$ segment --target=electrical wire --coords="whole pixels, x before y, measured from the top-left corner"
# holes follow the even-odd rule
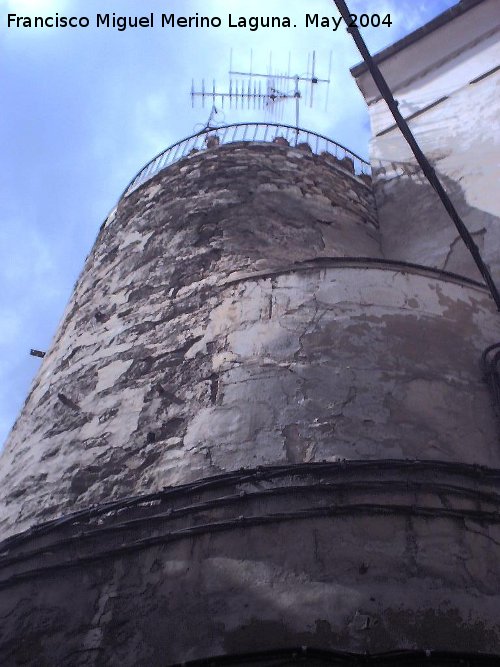
[[[203,535],[321,517],[328,519],[347,516],[379,516],[396,515],[457,521],[471,520],[482,524],[497,525],[500,521],[500,499],[495,489],[499,479],[499,471],[475,466],[437,461],[363,461],[353,462],[298,464],[257,469],[226,474],[152,494],[116,501],[45,524],[42,531],[27,531],[0,544],[0,565],[4,570],[14,566],[16,572],[0,580],[0,590],[62,570],[76,568],[111,558],[119,558],[140,551]],[[292,508],[289,503],[281,501],[273,512],[261,513],[261,502],[265,497],[282,496],[288,493],[296,500],[300,494],[316,493],[314,503]],[[363,498],[353,498],[346,502],[344,496],[347,491],[366,493],[396,494],[395,501],[388,500],[384,503],[366,503]],[[183,506],[151,507],[152,499],[175,499],[180,493]],[[473,501],[472,507],[466,508],[460,501],[457,507],[441,506],[444,495],[450,500],[455,496]],[[439,502],[424,506],[417,504],[416,493],[437,495]],[[106,513],[105,522],[83,527],[78,519],[92,518]],[[138,508],[142,505],[143,516],[120,517],[122,509]],[[221,487],[223,493],[217,498],[197,499],[201,491],[212,492]],[[256,489],[226,488],[263,480],[265,485]],[[339,499],[333,505],[327,497],[317,506],[317,493],[330,495],[336,492]],[[468,478],[469,488],[447,479],[450,474]],[[288,478],[306,475],[303,486],[291,484]],[[268,488],[270,481],[284,478],[282,487]],[[244,507],[233,510],[227,516],[227,506],[243,503]],[[432,475],[430,480],[415,479],[414,473]],[[403,493],[412,497],[402,505],[399,496]],[[207,515],[207,511],[221,509],[223,515]],[[177,525],[174,520],[187,517],[183,524]],[[493,485],[493,492],[486,487],[476,488],[484,484]],[[256,501],[258,512],[254,513],[251,501]],[[42,536],[40,546],[31,543]],[[483,501],[489,504],[488,509],[479,507]],[[401,473],[406,471],[407,479],[401,480]],[[334,474],[333,479],[324,478],[327,473]],[[393,472],[384,480],[379,476]],[[366,478],[367,470],[375,479]],[[111,506],[117,513],[110,517]],[[359,479],[358,472],[366,473]]]
[[[133,530],[147,524],[151,526],[157,524],[161,527],[163,523],[210,510],[219,510],[235,504],[248,503],[269,498],[273,499],[278,496],[292,495],[295,501],[300,495],[321,494],[336,495],[341,497],[346,493],[369,493],[373,497],[379,494],[385,495],[397,492],[411,494],[422,492],[426,494],[453,496],[463,499],[468,499],[477,503],[481,502],[492,503],[500,509],[500,494],[448,484],[418,481],[389,479],[385,481],[375,480],[316,483],[304,485],[293,485],[255,490],[226,495],[210,500],[186,505],[176,508],[170,507],[155,513],[124,520],[79,531],[75,534],[35,549],[28,550],[12,555],[0,555],[0,569],[15,564],[41,556],[63,550],[77,539],[79,547],[86,541],[98,539],[103,535]],[[375,502],[374,507],[391,507],[391,505],[378,505]],[[352,504],[352,507],[362,508],[364,506]],[[340,507],[346,508],[350,506],[344,504]],[[73,524],[74,531],[78,524]]]
[[[499,311],[500,311],[500,294],[488,268],[483,260],[480,252],[471,235],[441,183],[434,169],[422,151],[407,123],[400,112],[396,101],[380,69],[373,59],[357,27],[351,25],[351,12],[344,0],[333,0],[346,23],[348,32],[352,35],[354,41],[381,95],[385,101],[396,123],[412,151],[424,174],[435,191],[456,227],[461,237],[472,256],[482,276]]]
[[[147,494],[136,495],[102,503],[35,525],[0,542],[0,552],[4,552],[22,543],[46,534],[55,529],[74,524],[81,520],[87,521],[107,513],[138,507],[157,502],[166,502],[189,493],[198,493],[205,490],[212,491],[231,484],[240,485],[244,483],[266,480],[289,476],[329,474],[337,474],[345,479],[347,475],[355,475],[368,471],[375,471],[379,476],[389,472],[406,473],[422,472],[424,474],[462,475],[475,482],[500,483],[500,470],[475,464],[432,460],[377,459],[373,461],[369,460],[351,460],[263,466],[251,469],[243,469],[213,476],[171,487],[166,487],[162,490]]]

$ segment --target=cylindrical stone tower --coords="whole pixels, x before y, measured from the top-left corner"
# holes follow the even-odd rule
[[[498,341],[498,315],[485,288],[470,279],[418,265],[383,259],[370,180],[354,172],[352,160],[336,158],[322,137],[309,135],[309,143],[291,147],[282,139],[241,141],[225,128],[199,149],[202,133],[154,159],[129,188],[103,226],[3,454],[0,471],[2,544],[0,559],[0,653],[3,665],[170,665],[192,661],[264,664],[299,654],[305,662],[394,651],[439,666],[448,654],[500,654],[500,606],[499,447],[494,413],[479,362],[483,349]]]

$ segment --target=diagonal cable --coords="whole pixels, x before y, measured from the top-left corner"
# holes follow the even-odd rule
[[[408,125],[399,110],[398,104],[378,66],[374,61],[359,31],[355,26],[346,28],[351,34],[356,45],[393,117],[414,155],[424,174],[435,191],[456,227],[461,237],[472,256],[482,276],[499,311],[500,311],[500,294],[492,277],[489,269],[483,260],[480,252],[471,235],[445,190],[434,169],[420,148]],[[347,26],[351,25],[351,14],[344,0],[334,0],[335,3]]]

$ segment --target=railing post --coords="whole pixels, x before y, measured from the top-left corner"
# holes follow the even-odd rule
[[[157,155],[144,166],[126,188],[122,196],[125,197],[157,173],[177,160],[187,155],[190,149],[204,147],[198,144],[211,132],[220,131],[219,140],[221,144],[235,142],[242,131],[241,141],[273,141],[267,137],[270,129],[275,128],[275,136],[284,136],[289,143],[296,146],[305,136],[305,141],[309,144],[313,153],[319,154],[320,146],[324,146],[324,151],[339,159],[339,151],[344,157],[349,157],[355,166],[355,173],[370,174],[370,167],[369,163],[345,147],[329,139],[323,135],[286,124],[270,123],[255,123],[239,123],[231,124],[217,128],[206,128],[195,134],[172,145]],[[254,127],[252,139],[247,139],[249,127]],[[290,132],[294,134],[295,142],[290,141]],[[315,149],[312,145],[311,137],[315,137]],[[263,129],[262,139],[258,138]]]

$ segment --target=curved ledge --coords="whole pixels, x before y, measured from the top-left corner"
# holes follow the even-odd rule
[[[41,525],[7,539],[0,546],[1,589],[66,568],[77,568],[89,563],[116,557],[196,536],[251,527],[324,517],[330,521],[336,517],[353,516],[400,515],[431,520],[440,519],[463,522],[469,520],[491,525],[500,523],[500,494],[497,493],[500,471],[468,465],[442,462],[385,460],[298,464],[266,467],[229,473],[166,489],[156,493],[128,498],[81,511]],[[73,554],[77,545],[78,557]]]
[[[264,278],[288,273],[327,268],[372,268],[395,271],[407,272],[436,278],[446,281],[478,288],[488,293],[488,289],[485,284],[462,275],[431,267],[402,261],[365,257],[321,257],[296,263],[288,267],[254,272],[243,272],[237,275],[232,274],[221,284],[233,284],[243,280]]]

